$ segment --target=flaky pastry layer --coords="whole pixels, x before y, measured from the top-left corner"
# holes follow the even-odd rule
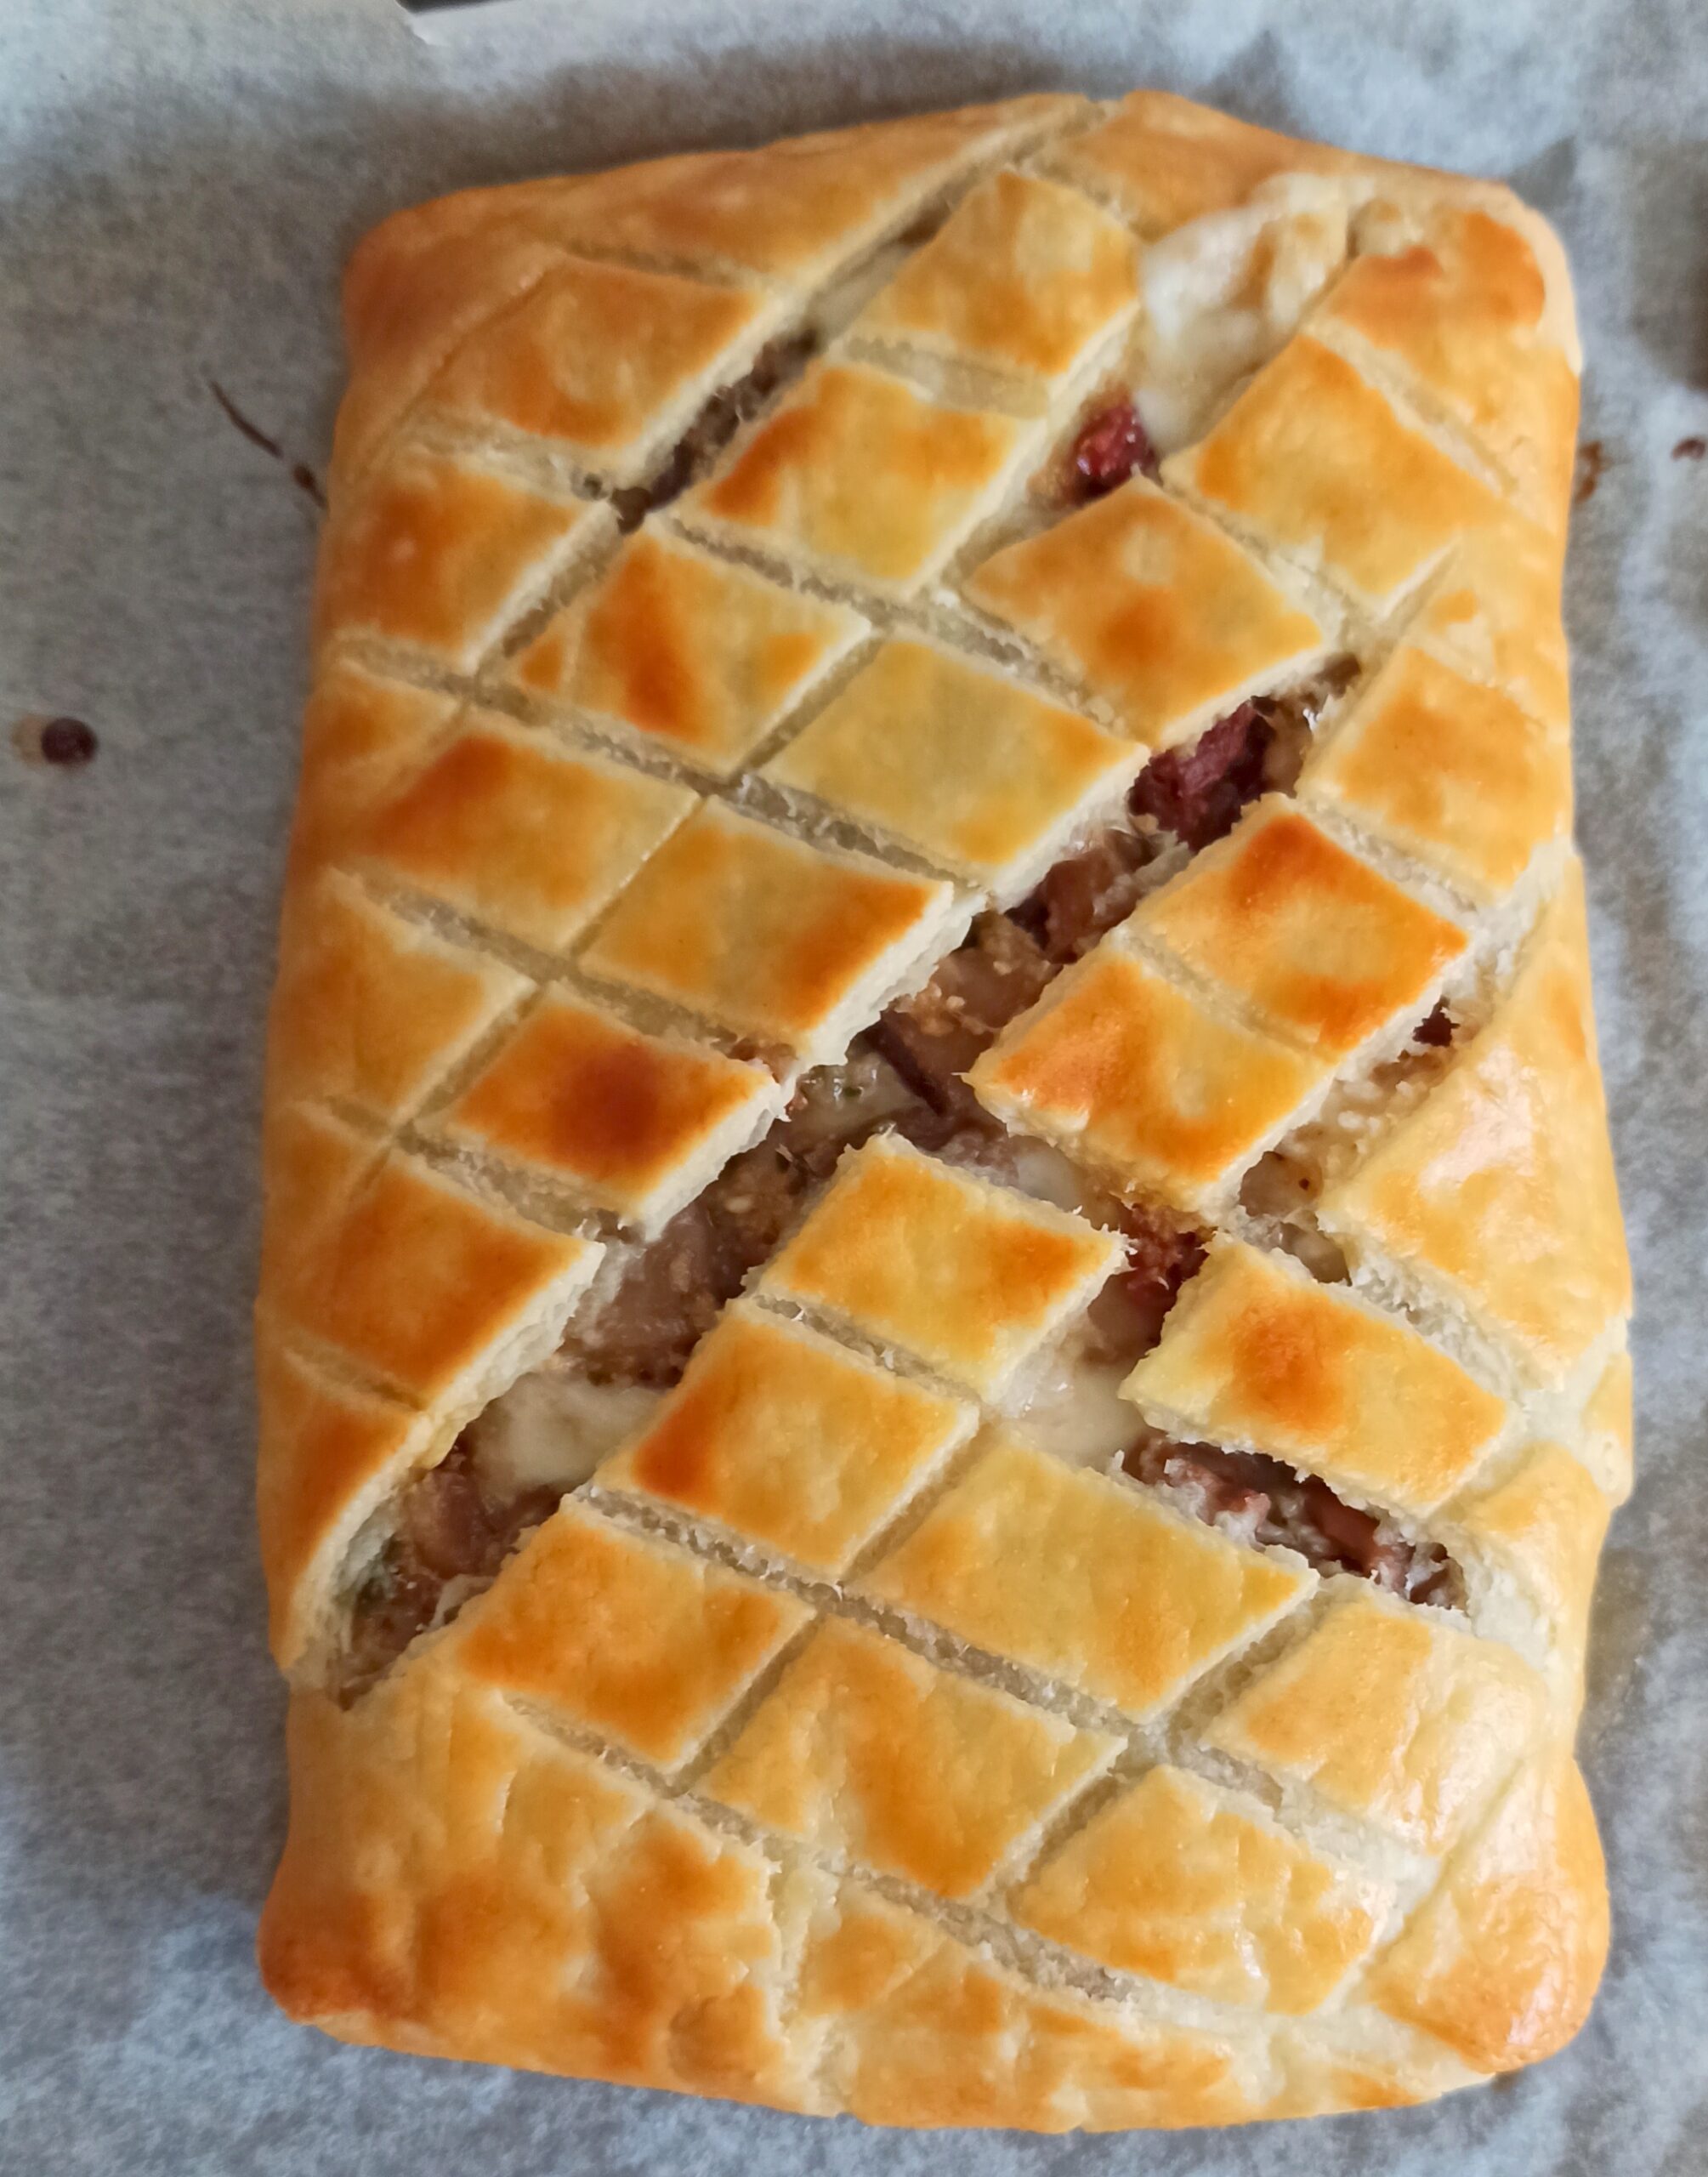
[[[291,1829],[259,1939],[266,1983],[287,2011],[347,2040],[896,2124],[1108,2129],[1237,2122],[1416,2102],[1548,2055],[1583,2019],[1608,1941],[1601,1849],[1572,1750],[1597,1552],[1630,1476],[1628,1281],[1590,1006],[1558,600],[1580,366],[1564,259],[1546,226],[1502,189],[1287,139],[1157,93],[1107,105],[1056,94],[453,196],[395,215],[360,245],[344,287],[352,381],[339,415],[270,1049],[260,1348],[262,1533],[275,1653],[291,1679]]]

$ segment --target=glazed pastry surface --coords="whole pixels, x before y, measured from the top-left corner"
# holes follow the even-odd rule
[[[1115,2129],[1239,2122],[1417,2102],[1549,2055],[1586,2015],[1609,1936],[1601,1848],[1573,1749],[1597,1551],[1630,1482],[1629,1279],[1591,1010],[1559,598],[1580,369],[1567,269],[1552,232],[1503,188],[1288,139],[1158,93],[1109,105],[1058,94],[454,196],[397,214],[360,244],[345,281],[352,378],[338,420],[270,1047],[259,1344],[261,1526],[275,1655],[290,1680],[291,1827],[259,1937],[264,1979],[286,2010],[347,2040],[897,2125]]]

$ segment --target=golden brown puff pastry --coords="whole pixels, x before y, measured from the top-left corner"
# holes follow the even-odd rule
[[[345,285],[353,376],[338,424],[270,1043],[259,1349],[262,1532],[275,1652],[291,1682],[291,1829],[260,1935],[265,1980],[287,2011],[349,2040],[896,2124],[1110,2129],[1233,2122],[1416,2102],[1549,2054],[1583,2019],[1608,1941],[1600,1847],[1572,1748],[1598,1547],[1631,1480],[1629,1284],[1590,1008],[1558,597],[1579,366],[1564,260],[1546,227],[1502,189],[1292,140],[1157,93],[1109,105],[1053,95],[456,196],[399,214],[361,243]]]

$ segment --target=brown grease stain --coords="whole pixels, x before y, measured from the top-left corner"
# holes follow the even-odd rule
[[[94,729],[81,719],[66,714],[50,715],[26,714],[17,721],[13,732],[14,747],[20,758],[30,764],[59,769],[81,769],[94,760],[100,744]]]
[[[1575,506],[1584,504],[1595,494],[1608,463],[1608,457],[1603,442],[1598,440],[1582,441],[1578,447],[1571,493],[1571,503]]]
[[[289,458],[278,441],[247,417],[218,382],[208,377],[204,382],[224,414],[244,438],[286,469],[291,481],[324,512],[327,503],[315,475],[306,463]]]

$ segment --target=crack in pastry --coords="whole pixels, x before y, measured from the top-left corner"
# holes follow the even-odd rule
[[[1137,472],[1155,481],[1160,473],[1160,459],[1132,397],[1124,392],[1099,401],[1087,417],[1068,446],[1055,486],[1056,495],[1067,503],[1081,503],[1112,491]]]
[[[1154,755],[1134,788],[1134,805],[1195,850],[1225,835],[1248,803],[1265,792],[1291,793],[1300,777],[1319,718],[1359,678],[1359,662],[1348,654],[1339,654],[1300,686],[1277,696],[1253,697],[1210,727],[1193,742]]]
[[[1466,1596],[1464,1572],[1438,1542],[1410,1538],[1390,1519],[1349,1503],[1323,1480],[1262,1453],[1237,1452],[1211,1445],[1177,1442],[1159,1432],[1150,1431],[1123,1456],[1123,1469],[1135,1478],[1164,1492],[1173,1504],[1233,1538],[1259,1547],[1291,1549],[1320,1573],[1348,1572],[1407,1600],[1463,1612]]]
[[[988,908],[919,989],[892,1002],[840,1062],[802,1073],[786,1108],[758,1143],[739,1153],[629,1261],[615,1286],[574,1321],[546,1375],[551,1385],[574,1388],[570,1401],[543,1400],[534,1378],[524,1378],[398,1498],[390,1530],[352,1590],[339,1678],[355,1698],[427,1631],[443,1623],[490,1582],[515,1545],[587,1475],[642,1401],[677,1384],[695,1350],[827,1182],[843,1155],[882,1129],[939,1157],[1087,1213],[1125,1236],[1128,1259],[1056,1350],[1053,1381],[1034,1387],[1023,1412],[1030,1431],[1080,1460],[1115,1440],[1124,1448],[1137,1424],[1114,1396],[1120,1381],[1155,1341],[1176,1293],[1203,1259],[1203,1240],[1191,1225],[1120,1200],[1043,1143],[1011,1134],[980,1105],[964,1077],[1004,1029],[1188,855],[1223,836],[1253,797],[1292,784],[1319,716],[1356,678],[1357,661],[1341,656],[1286,696],[1251,700],[1183,748],[1155,754],[1138,776],[1119,815],[1094,827],[1007,912]],[[516,1482],[480,1454],[498,1432],[515,1433],[518,1403],[533,1401],[536,1441],[553,1442],[552,1479]],[[1279,1219],[1278,1243],[1332,1258],[1332,1243],[1294,1219]],[[1288,1165],[1271,1190],[1305,1187]]]
[[[743,377],[713,393],[662,463],[645,483],[615,489],[608,496],[621,531],[633,531],[647,514],[672,503],[706,474],[742,427],[761,414],[772,400],[800,376],[824,344],[821,332],[809,326],[772,338],[759,351]]]
[[[1482,1010],[1468,998],[1452,1003],[1444,999],[1415,1026],[1403,1046],[1365,1071],[1341,1078],[1318,1111],[1252,1165],[1241,1181],[1238,1203],[1258,1232],[1300,1261],[1314,1276],[1328,1282],[1344,1282],[1349,1275],[1344,1252],[1317,1224],[1312,1210],[1326,1187],[1354,1166],[1366,1148],[1444,1077],[1456,1052],[1476,1034]]]

